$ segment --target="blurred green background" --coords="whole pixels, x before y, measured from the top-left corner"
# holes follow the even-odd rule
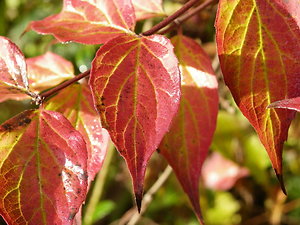
[[[226,87],[223,82],[215,55],[214,28],[213,24],[216,10],[215,5],[203,11],[183,25],[184,34],[201,40],[205,49],[211,57],[219,80],[220,109],[217,127],[213,143],[211,147],[211,152],[219,152],[226,158],[250,170],[250,175],[238,180],[233,187],[226,191],[221,191],[205,188],[201,181],[200,198],[204,218],[208,225],[255,224],[300,224],[300,167],[299,158],[300,146],[299,142],[300,132],[299,128],[300,120],[297,116],[290,130],[289,139],[285,145],[284,156],[284,171],[288,197],[282,195],[267,155],[250,125],[237,109]],[[41,19],[52,14],[57,13],[61,10],[62,0],[0,0],[0,35],[8,37],[20,47],[26,57],[31,57],[43,54],[48,50],[56,53],[73,62],[76,72],[80,74],[80,68],[88,68],[99,46],[85,45],[73,43],[63,44],[54,42],[54,38],[48,35],[43,36],[31,31],[21,36],[30,21]],[[123,224],[133,214],[130,210],[134,204],[130,178],[123,160],[114,150],[110,162],[103,168],[108,172],[101,181],[105,180],[103,191],[101,197],[97,203],[92,218],[93,224]],[[137,224],[186,225],[198,224],[197,220],[192,211],[188,200],[177,181],[175,175],[171,174],[167,181],[154,195],[150,205]],[[167,165],[165,161],[156,152],[149,164],[145,184],[146,191],[153,185]],[[0,123],[25,109],[36,107],[28,101],[19,102],[13,101],[0,102]],[[179,8],[184,2],[177,0],[164,1],[164,9],[169,13]],[[137,26],[137,33],[150,27],[162,18],[139,22]],[[83,209],[83,217],[86,212],[86,205],[91,204],[89,196]]]

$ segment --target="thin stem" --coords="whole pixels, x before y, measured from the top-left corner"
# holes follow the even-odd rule
[[[198,0],[191,0],[188,2],[182,7],[177,11],[159,23],[154,26],[149,30],[142,33],[142,35],[147,36],[151,35],[157,32],[161,29],[165,27],[169,24],[171,23],[177,18],[183,14],[192,7],[198,2],[200,1]]]
[[[99,201],[102,194],[105,181],[106,177],[107,177],[108,171],[114,151],[114,146],[112,142],[110,142],[107,150],[107,154],[105,158],[104,163],[100,172],[97,176],[91,195],[89,199],[88,205],[86,207],[85,216],[84,214],[83,223],[85,225],[91,225],[93,222],[93,217],[97,204]]]
[[[90,74],[90,70],[88,70],[78,75],[73,78],[62,83],[52,89],[49,90],[45,92],[40,94],[39,97],[41,98],[41,102],[45,99],[51,96],[61,90],[72,84],[81,79],[89,75]]]
[[[136,209],[137,208],[133,208],[128,211],[129,212],[124,215],[124,218],[121,218],[121,219],[118,224],[120,225],[124,224],[131,225],[135,225],[138,221],[143,213],[144,213],[151,202],[153,198],[153,196],[166,181],[170,175],[172,171],[172,168],[169,166],[167,166],[156,182],[155,182],[145,195],[144,194],[143,201],[141,211],[139,214]],[[130,221],[127,223],[125,222]]]
[[[218,2],[218,0],[207,0],[198,6],[192,9],[191,10],[191,11],[185,14],[173,21],[172,22],[169,27],[168,27],[160,32],[158,33],[161,34],[165,34],[169,32],[175,28],[176,27],[183,23],[183,22],[187,20],[201,11],[207,7],[213,4]]]
[[[276,224],[280,224],[281,220],[282,220],[283,210],[284,202],[286,201],[287,197],[284,193],[281,192],[281,190],[277,192],[277,194],[276,198],[275,203],[271,210],[271,214],[269,218],[269,220],[270,224],[274,225]]]

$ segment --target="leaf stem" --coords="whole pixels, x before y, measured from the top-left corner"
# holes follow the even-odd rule
[[[83,224],[86,225],[92,225],[94,221],[93,220],[93,216],[97,205],[99,201],[103,191],[105,180],[107,176],[109,167],[111,163],[112,157],[115,150],[114,151],[114,146],[112,142],[110,141],[107,151],[107,154],[104,161],[102,168],[98,174],[90,197],[88,203],[86,207],[85,214],[83,220]]]
[[[187,20],[198,13],[202,10],[211,5],[218,2],[220,0],[207,0],[198,6],[190,10],[192,11],[188,12],[175,20],[170,24],[170,26],[158,33],[161,34],[165,34],[169,32],[175,28],[176,27],[183,23],[183,22]]]
[[[78,75],[71,79],[64,82],[49,90],[40,94],[39,95],[40,99],[40,103],[41,103],[47,98],[51,96],[61,90],[72,84],[81,79],[89,75],[90,74],[90,70],[85,71],[85,72]]]
[[[151,35],[157,32],[161,29],[165,27],[171,23],[175,21],[176,17],[177,18],[187,11],[197,3],[201,0],[190,0],[182,7],[174,13],[159,23],[154,26],[149,30],[142,33],[142,35],[147,36]]]

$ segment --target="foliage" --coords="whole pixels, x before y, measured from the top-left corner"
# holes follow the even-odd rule
[[[290,124],[299,108],[299,71],[300,7],[297,0],[234,0],[206,1],[190,0],[169,11],[172,1],[150,0],[64,0],[61,12],[55,5],[58,1],[50,2],[9,0],[0,2],[3,16],[0,20],[0,119],[2,123],[0,127],[0,214],[8,224],[82,224],[91,224],[101,219],[103,223],[135,224],[139,219],[141,224],[152,224],[151,220],[165,224],[186,224],[203,223],[203,217],[207,224],[236,224],[241,223],[258,224],[267,221],[272,224],[296,224],[300,221],[298,193],[296,186],[299,182],[298,149],[297,117],[294,126]],[[160,189],[170,173],[169,166],[162,172],[167,163],[171,166],[195,213],[197,220],[184,207],[189,204],[181,193],[174,176]],[[270,167],[274,169],[282,190],[286,194],[283,178],[283,167],[287,172],[287,187],[290,197],[284,196],[278,188]],[[132,188],[140,215],[130,209],[131,201],[128,193]],[[125,161],[128,171],[116,172],[125,166],[118,156],[111,155],[115,147]],[[216,15],[215,22],[217,52],[208,47],[214,44],[212,22]],[[282,158],[283,145],[287,138],[290,126],[290,138],[287,144],[286,158]],[[221,153],[213,153],[204,164],[210,147]],[[98,201],[104,189],[104,196],[115,200]],[[161,213],[172,207],[178,217],[174,218],[174,213]],[[227,92],[220,76],[222,74],[231,94]],[[197,41],[199,37],[209,43],[201,44]],[[257,135],[252,130],[245,118],[251,123]],[[127,182],[131,177],[132,187]],[[22,39],[16,38],[23,33]],[[234,101],[240,110],[235,108]],[[117,182],[123,185],[112,185]]]

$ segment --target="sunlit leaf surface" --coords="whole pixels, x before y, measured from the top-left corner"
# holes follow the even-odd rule
[[[102,125],[109,131],[111,138],[120,153],[125,159],[133,180],[134,190],[138,207],[140,206],[143,190],[143,181],[147,163],[151,155],[155,151],[169,127],[172,119],[178,109],[180,96],[180,76],[176,58],[173,52],[173,47],[167,38],[159,35],[155,35],[147,37],[142,37],[134,35],[122,35],[108,42],[99,49],[93,62],[90,79],[90,83],[95,103],[101,117]]]
[[[8,38],[0,36],[0,102],[9,99],[21,99],[27,96],[21,94],[28,93],[28,82],[25,59],[23,54],[17,46],[12,42]]]
[[[270,103],[287,98],[291,98],[299,96],[300,92],[300,84],[299,80],[300,72],[300,31],[299,27],[300,23],[300,19],[299,0],[293,0],[285,1],[279,0],[220,0],[216,23],[218,52],[225,81],[229,88],[239,108],[248,119],[257,132],[270,157],[272,164],[284,190],[282,178],[282,152],[283,144],[287,137],[288,129],[294,116],[294,112],[286,110],[270,109],[266,109]]]
[[[141,20],[153,17],[162,16],[166,15],[165,14],[162,8],[162,0],[146,0],[148,1],[142,0],[132,0],[132,2],[134,6],[136,18],[137,20]]]
[[[63,10],[58,14],[50,16],[40,21],[35,21],[31,22],[30,27],[39,33],[44,34],[52,34],[61,42],[73,41],[86,44],[101,44],[123,33],[131,33],[135,25],[135,15],[133,6],[130,0],[64,0]]]
[[[59,113],[45,110],[26,111],[7,121],[0,126],[0,178],[1,182],[0,189],[0,213],[8,224],[28,224],[32,225],[43,224],[71,225],[73,218],[86,197],[87,183],[87,167],[86,163],[87,159],[86,145],[81,134],[73,128],[69,121]]]
[[[63,81],[72,78],[74,75],[74,70],[73,66],[71,62],[56,54],[48,52],[43,55],[31,58],[27,58],[26,61],[28,73],[28,76],[30,88],[36,91],[41,91],[46,89],[57,85]]]

